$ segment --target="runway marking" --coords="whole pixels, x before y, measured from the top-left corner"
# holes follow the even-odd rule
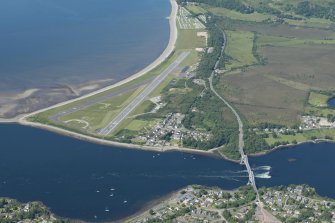
[[[180,64],[189,54],[189,52],[182,52],[175,61],[151,82],[140,94],[121,111],[107,126],[101,129],[98,133],[102,135],[107,135],[127,117],[140,103],[144,101],[144,100],[153,90],[157,88],[160,83],[172,72],[177,68]]]

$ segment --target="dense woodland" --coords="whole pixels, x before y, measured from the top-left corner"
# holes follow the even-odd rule
[[[211,16],[212,18],[208,24],[207,25],[207,29],[210,35],[209,34],[208,45],[209,47],[213,47],[213,52],[209,53],[204,53],[198,67],[197,72],[197,77],[203,78],[204,79],[208,79],[213,71],[216,63],[219,58],[221,54],[221,46],[223,45],[224,41],[224,40],[221,29],[216,25],[218,21],[218,18]]]
[[[295,13],[308,17],[313,17],[329,19],[332,21],[335,21],[335,3],[330,5],[327,7],[315,4],[310,3],[312,2],[306,1],[304,1],[299,3],[295,9]]]
[[[309,1],[303,1],[299,2],[296,6],[289,4],[285,5],[282,9],[282,11],[276,8],[271,7],[266,4],[259,3],[258,5],[253,7],[240,0],[193,0],[190,2],[206,4],[216,7],[221,7],[240,12],[246,14],[248,14],[256,12],[261,13],[265,13],[277,16],[279,18],[286,18],[290,19],[301,20],[301,18],[292,15],[287,12],[293,12],[299,15],[310,17],[322,18],[329,19],[335,22],[335,3],[326,3],[323,5],[312,3]],[[190,1],[186,0],[177,0],[181,4],[185,4]]]
[[[213,48],[213,52],[205,52],[203,54],[196,72],[197,73],[196,78],[202,78],[206,83],[207,87],[201,86],[194,84],[192,79],[188,80],[180,80],[174,85],[167,86],[162,92],[165,92],[163,100],[167,103],[166,107],[161,111],[165,113],[176,112],[185,114],[183,124],[187,129],[201,131],[210,132],[212,135],[209,140],[196,140],[191,137],[184,137],[183,142],[183,146],[207,150],[218,147],[224,146],[225,150],[229,151],[229,156],[233,158],[238,158],[239,154],[237,149],[238,133],[237,124],[235,120],[232,121],[228,116],[230,112],[225,106],[208,88],[209,86],[208,79],[213,71],[217,60],[220,56],[224,39],[221,30],[216,26],[217,20],[213,16],[207,25],[207,29],[210,35],[208,42],[208,46]],[[169,91],[172,89],[184,89],[184,90],[179,90]],[[185,86],[187,86],[186,92]]]
[[[245,5],[239,1],[237,0],[192,0],[192,2],[198,3],[202,3],[211,5],[217,7],[221,7],[237,11],[244,13],[253,13],[254,11],[255,10],[251,7]],[[179,4],[184,4],[189,1],[187,0],[178,0]]]

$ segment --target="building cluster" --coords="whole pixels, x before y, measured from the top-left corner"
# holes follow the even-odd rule
[[[171,197],[133,219],[129,222],[135,223],[156,222],[178,222],[182,223],[191,222],[258,222],[260,211],[256,204],[252,188],[248,186],[242,187],[233,191],[225,191],[219,188],[210,188],[202,186],[188,186],[188,187],[176,193]],[[314,189],[304,185],[298,185],[294,186],[283,186],[271,188],[261,188],[259,192],[262,205],[269,212],[265,215],[272,218],[276,222],[297,222],[301,223],[314,222],[335,222],[335,201],[325,199],[320,197],[316,194]]]
[[[6,198],[0,198],[0,222],[13,223],[21,222],[28,223],[34,223],[36,222],[43,223],[66,222],[55,218],[49,211],[46,207],[41,204],[36,202],[26,203],[27,204],[20,203],[15,200]]]
[[[301,128],[305,130],[313,129],[326,128],[335,128],[335,122],[329,122],[327,118],[322,117],[310,116],[302,116],[302,123],[303,123]]]
[[[301,127],[295,128],[287,127],[277,128],[279,127],[275,127],[271,128],[270,127],[266,128],[254,128],[249,130],[252,131],[258,134],[266,134],[266,138],[267,137],[272,134],[273,135],[292,135],[296,134],[300,132],[302,132],[303,129]]]
[[[191,130],[187,129],[183,126],[182,122],[185,116],[184,114],[178,113],[169,113],[164,120],[158,122],[147,136],[141,136],[140,140],[146,141],[144,145],[151,146],[175,146],[177,147],[181,145],[184,137],[192,138],[199,141],[210,140],[211,134],[206,132],[202,132],[195,130]]]
[[[243,192],[239,190],[230,192],[226,192],[218,188],[207,188],[200,186],[188,186],[188,187],[180,191],[174,195],[168,200],[151,209],[130,222],[138,223],[151,222],[178,222],[182,223],[191,222],[230,222],[224,217],[225,213],[221,203],[231,204],[236,203],[237,200],[248,201],[244,203],[240,203],[239,207],[235,207],[229,208],[229,216],[237,221],[241,220],[245,217],[245,213],[251,210],[254,212],[253,203],[244,198]]]
[[[284,221],[295,222],[330,222],[335,223],[335,202],[326,200],[317,196],[315,193],[314,189],[304,185],[302,186],[294,186],[275,188],[262,189],[262,194],[261,199],[267,209],[280,219]]]
[[[183,68],[179,74],[179,77],[183,78],[190,79],[196,76],[196,69],[198,68],[199,62],[196,63],[191,66],[185,67],[184,70]],[[201,48],[200,48],[201,50],[203,49]]]
[[[155,108],[154,106],[153,110],[150,111],[150,113],[156,113],[157,111],[167,105],[166,104],[166,103],[161,102],[161,96],[157,96],[157,97],[150,98],[150,101],[155,104]]]
[[[176,142],[178,146],[179,141],[181,140],[182,134],[180,130],[182,128],[182,124],[181,123],[184,117],[185,116],[179,113],[169,113],[164,120],[163,120],[156,124],[149,135],[145,137],[146,142],[145,145],[154,146],[158,146],[169,145],[168,141],[175,140]]]
[[[284,127],[280,128],[276,127],[270,128],[270,127],[262,129],[258,128],[251,129],[255,132],[271,133],[282,134],[291,134],[299,132],[297,131],[308,130],[326,128],[335,128],[335,122],[330,122],[327,118],[323,117],[312,116],[308,115],[309,116],[302,116],[301,119],[301,124],[299,127],[295,128]]]

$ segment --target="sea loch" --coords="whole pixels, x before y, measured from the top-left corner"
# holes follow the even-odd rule
[[[32,0],[28,1],[22,0],[2,0],[0,4],[0,26],[1,30],[0,41],[0,93],[21,91],[31,88],[47,88],[54,87],[60,84],[76,84],[94,80],[111,79],[115,82],[128,76],[144,68],[160,55],[167,45],[169,37],[169,26],[167,18],[170,12],[170,5],[168,0],[145,0],[141,1],[129,0],[118,1],[101,0],[97,1],[87,0]]]
[[[121,219],[139,211],[150,202],[185,186],[191,184],[218,186],[225,189],[232,189],[247,183],[247,174],[243,166],[221,159],[175,152],[162,153],[134,150],[98,145],[62,136],[42,130],[16,125],[0,125],[0,133],[2,137],[2,143],[0,149],[0,197],[9,197],[18,199],[22,201],[41,201],[59,216],[90,221],[104,221]],[[257,186],[267,186],[297,184],[308,184],[316,188],[318,193],[324,196],[335,198],[335,180],[333,172],[335,165],[331,158],[335,156],[335,149],[334,144],[319,143],[302,145],[292,148],[282,149],[262,157],[250,158],[250,164],[255,171]]]

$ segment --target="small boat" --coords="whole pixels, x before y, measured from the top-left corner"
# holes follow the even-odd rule
[[[108,196],[113,197],[115,195],[112,193]]]
[[[116,189],[112,188],[109,190],[113,191]]]
[[[97,190],[96,193],[99,193],[101,191]]]
[[[105,212],[109,212],[108,206],[107,208],[106,206]]]
[[[124,202],[124,204],[127,203],[127,200],[124,200],[123,204]]]

